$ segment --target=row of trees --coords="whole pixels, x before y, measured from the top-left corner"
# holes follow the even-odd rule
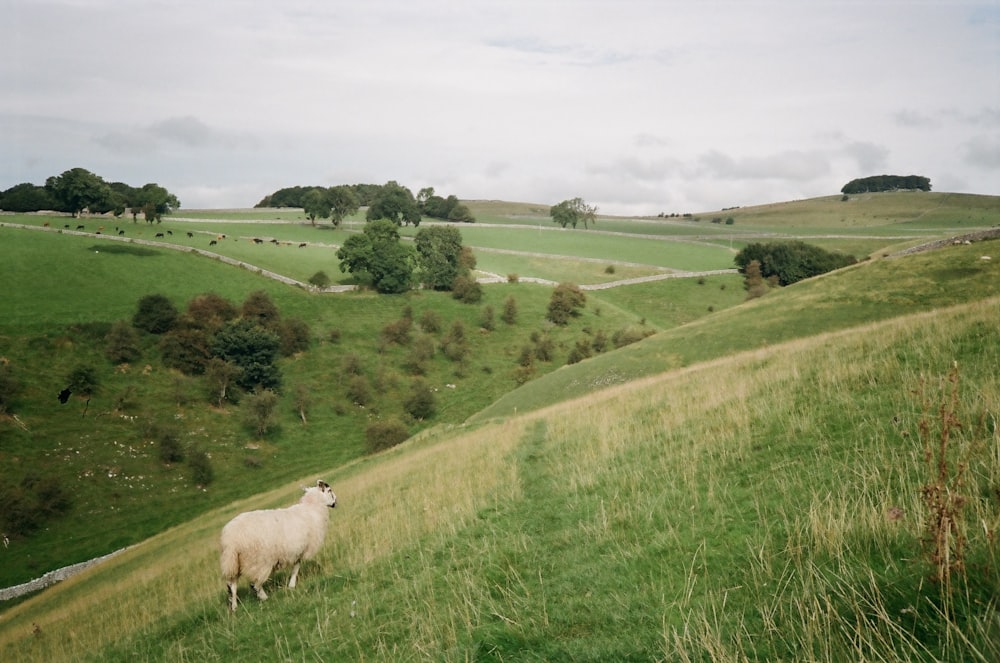
[[[565,200],[550,208],[550,215],[555,223],[557,223],[564,228],[571,226],[575,229],[581,222],[586,230],[589,223],[596,223],[596,218],[597,206],[589,205],[581,198],[577,197],[576,198]]]
[[[854,194],[903,190],[910,190],[931,191],[930,178],[916,175],[903,176],[893,175],[879,175],[851,180],[840,190],[844,194]]]
[[[346,217],[357,212],[360,207],[367,207],[366,217],[369,221],[387,219],[397,224],[418,226],[423,216],[445,220],[461,222],[476,222],[471,210],[452,195],[442,197],[436,194],[433,187],[425,187],[415,197],[411,190],[395,181],[390,181],[383,185],[359,184],[328,187],[314,186],[298,186],[283,188],[263,198],[255,207],[301,207],[311,221],[315,224],[316,219],[329,219],[335,227]]]
[[[149,223],[160,219],[181,206],[176,196],[163,187],[155,183],[149,183],[137,188],[122,182],[107,182],[101,177],[83,168],[78,167],[48,178],[44,186],[27,183],[18,184],[0,193],[0,209],[21,213],[48,210],[70,213],[75,217],[86,211],[95,214],[113,213],[117,217],[129,211],[135,221],[141,212]]]
[[[453,226],[434,226],[421,229],[417,232],[413,246],[401,243],[398,223],[388,218],[368,221],[362,233],[348,237],[337,253],[341,271],[351,273],[360,283],[374,287],[379,293],[400,293],[409,290],[415,282],[420,282],[424,287],[437,290],[452,290],[466,282],[473,283],[469,273],[475,266],[475,259],[470,249],[462,245],[461,233]]]
[[[740,271],[746,278],[746,287],[752,296],[759,296],[766,291],[764,281],[774,285],[786,286],[811,277],[853,264],[857,262],[854,256],[836,252],[827,251],[819,247],[799,241],[783,242],[751,243],[738,252],[734,260]]]

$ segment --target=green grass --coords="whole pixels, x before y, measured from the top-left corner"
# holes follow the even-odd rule
[[[994,299],[939,313],[902,318],[847,333],[783,344],[635,382],[541,411],[467,429],[439,428],[381,457],[325,471],[340,496],[326,548],[305,568],[295,591],[277,587],[263,604],[241,589],[242,604],[235,618],[228,615],[216,568],[215,535],[226,519],[239,510],[287,503],[296,491],[292,485],[205,515],[8,611],[0,642],[7,659],[132,661],[257,659],[392,660],[993,660],[1000,652],[996,636],[1000,554],[989,536],[1000,524],[1000,506],[990,487],[1000,474],[993,429],[975,423],[998,403],[999,300]],[[941,597],[921,559],[923,456],[918,433],[921,406],[911,392],[925,375],[936,398],[943,375],[956,359],[961,367],[961,419],[967,425],[952,443],[970,459],[967,556],[974,565],[942,619]]]
[[[27,540],[12,540],[5,584],[154,535],[151,539],[95,571],[2,610],[0,656],[5,660],[228,660],[232,658],[358,660],[994,660],[997,656],[997,551],[991,535],[1000,526],[996,446],[997,266],[979,259],[995,242],[869,262],[744,303],[738,276],[677,279],[588,292],[587,308],[566,330],[543,323],[550,288],[523,283],[488,286],[482,306],[461,305],[442,293],[313,295],[184,251],[109,250],[106,240],[0,229],[0,256],[9,297],[0,304],[0,352],[27,378],[17,420],[0,419],[0,477],[63,472],[76,491],[74,513]],[[100,324],[130,316],[140,295],[166,291],[176,303],[211,289],[238,302],[258,288],[268,291],[285,315],[307,319],[315,337],[310,353],[281,362],[288,384],[305,384],[316,397],[304,427],[285,398],[278,433],[257,441],[238,423],[238,410],[215,411],[201,404],[195,386],[163,370],[116,372],[100,358]],[[289,503],[299,484],[329,478],[340,496],[327,547],[294,592],[278,588],[264,605],[247,595],[235,621],[226,615],[214,546],[219,527],[237,511]],[[920,554],[922,463],[914,390],[924,375],[934,388],[955,360],[961,368],[964,425],[955,442],[970,459],[969,582],[947,605],[929,582]],[[474,336],[474,361],[460,370],[439,356],[428,378],[439,387],[439,415],[413,426],[418,436],[386,455],[363,457],[362,430],[371,417],[396,416],[409,378],[400,368],[408,349],[377,344],[378,331],[409,305],[416,317],[429,308],[474,330],[487,303],[499,313],[509,294],[519,300],[519,324]],[[137,400],[124,415],[181,421],[192,442],[210,449],[218,478],[206,493],[192,486],[184,466],[164,467],[109,404],[131,387]],[[930,210],[899,194],[859,202],[869,223],[892,210],[921,234],[941,236],[991,219],[990,198],[930,194]],[[286,270],[334,230],[297,223],[243,223],[234,217],[217,228],[238,240],[224,245]],[[559,369],[573,343],[643,321],[661,333],[636,345]],[[606,234],[572,232],[575,252],[538,271],[602,278]],[[82,360],[101,364],[102,391],[83,418],[81,400],[60,407],[54,396],[70,368]],[[345,408],[341,364],[346,353],[360,353],[368,377],[384,391],[376,409]],[[559,360],[535,365],[539,378],[513,390],[516,358],[532,332],[554,335]],[[785,227],[786,235],[824,235],[837,200],[793,204],[810,228]],[[899,228],[860,226],[846,242],[898,243]],[[500,243],[547,234],[528,221],[522,230],[493,228],[485,237]],[[172,242],[184,244],[187,230],[218,232],[214,226],[170,220]],[[247,235],[310,243],[306,248],[246,244]],[[626,237],[617,247],[655,269],[640,242]],[[494,216],[545,214],[531,206],[496,204]],[[946,222],[947,209],[967,211],[970,221]],[[639,235],[650,222],[613,221]],[[155,366],[155,340],[145,340],[144,360]],[[756,230],[782,226],[774,210]],[[904,510],[899,522],[884,517],[889,505]],[[596,250],[598,263],[578,260]]]

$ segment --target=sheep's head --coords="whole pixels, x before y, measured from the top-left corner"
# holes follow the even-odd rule
[[[305,494],[301,501],[306,502],[306,501],[324,505],[330,508],[336,507],[337,498],[329,485],[324,480],[318,480],[316,487],[304,488]]]

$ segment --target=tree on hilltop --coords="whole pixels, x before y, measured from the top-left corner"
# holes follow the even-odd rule
[[[596,218],[597,206],[587,205],[582,198],[577,197],[569,200],[565,200],[550,208],[550,215],[555,223],[559,223],[564,229],[570,224],[574,229],[581,222],[586,230],[588,223],[596,223]]]

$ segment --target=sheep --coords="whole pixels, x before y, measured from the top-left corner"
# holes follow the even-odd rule
[[[260,600],[267,600],[263,585],[277,567],[292,566],[288,587],[295,588],[301,562],[312,558],[324,542],[328,521],[326,508],[335,508],[337,499],[329,485],[320,479],[316,486],[306,489],[298,504],[283,509],[261,510],[242,513],[234,518],[223,528],[220,539],[220,568],[229,593],[230,612],[237,608],[237,586],[240,575],[247,577]]]

